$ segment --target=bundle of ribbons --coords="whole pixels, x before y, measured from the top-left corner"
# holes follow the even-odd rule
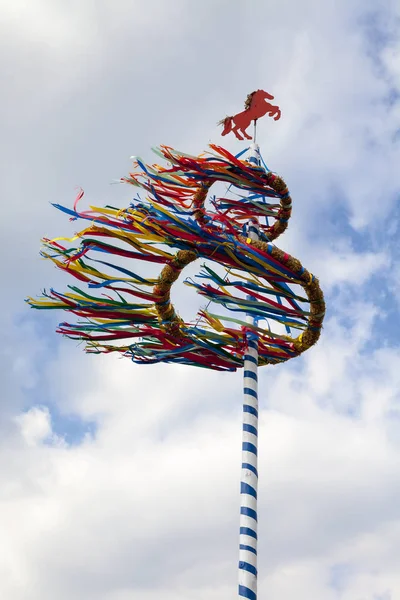
[[[121,209],[110,206],[80,212],[78,205],[84,193],[79,194],[72,209],[54,205],[75,220],[88,221],[88,226],[71,238],[44,239],[41,255],[80,282],[61,293],[52,289],[37,299],[28,298],[27,302],[37,309],[61,309],[76,316],[77,323],[60,323],[58,332],[70,338],[84,341],[88,352],[119,352],[139,363],[173,362],[220,370],[235,370],[242,367],[249,336],[258,340],[259,365],[279,363],[300,354],[318,340],[325,310],[323,295],[316,278],[303,268],[299,261],[277,248],[273,242],[286,228],[291,214],[291,197],[283,180],[265,167],[252,164],[233,155],[223,148],[212,145],[208,153],[196,158],[163,146],[156,151],[168,164],[148,166],[136,158],[134,172],[121,181],[145,190],[146,198],[137,197],[128,208]],[[195,280],[187,278],[184,282],[204,297],[209,306],[219,307],[222,314],[215,314],[215,310],[204,309],[190,322],[185,322],[176,312],[170,300],[171,287],[185,267],[197,259],[205,260]],[[235,191],[235,197],[213,198],[207,203],[210,187],[220,181]],[[247,222],[258,223],[259,240],[250,240],[246,232]],[[146,277],[145,263],[159,263],[161,271],[157,277]],[[252,315],[255,324],[247,324],[246,315]]]

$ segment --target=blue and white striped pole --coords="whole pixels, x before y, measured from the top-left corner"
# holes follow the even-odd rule
[[[250,333],[247,337],[247,348],[244,360],[244,391],[241,482],[240,533],[239,568],[239,595],[250,600],[257,600],[257,496],[258,482],[257,459],[258,433],[258,383],[257,379],[258,361],[258,341],[257,336]],[[259,146],[252,143],[248,162],[260,165]],[[248,225],[248,237],[253,240],[259,239],[258,226],[257,221],[250,221]],[[247,315],[246,320],[250,325],[254,325],[254,317]]]

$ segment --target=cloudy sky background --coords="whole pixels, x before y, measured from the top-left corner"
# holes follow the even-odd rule
[[[239,110],[248,92],[261,87],[274,94],[283,111],[281,122],[260,121],[258,137],[266,163],[287,180],[295,205],[289,230],[277,243],[320,277],[329,307],[320,344],[292,363],[260,371],[260,507],[259,596],[275,600],[396,600],[400,595],[400,324],[399,211],[400,117],[400,4],[386,0],[258,0],[149,1],[121,0],[0,0],[1,138],[1,261],[0,464],[0,597],[9,600],[227,600],[236,596],[241,424],[241,374],[220,374],[176,366],[139,367],[115,357],[86,356],[76,344],[52,333],[63,316],[28,310],[22,299],[52,286],[62,289],[69,281],[38,256],[40,237],[69,234],[75,227],[48,203],[72,204],[77,186],[84,187],[88,203],[126,206],[134,193],[130,187],[109,184],[128,172],[132,153],[151,161],[150,147],[163,143],[197,154],[210,142],[221,142],[216,121]],[[225,137],[227,148],[237,153],[244,145]]]

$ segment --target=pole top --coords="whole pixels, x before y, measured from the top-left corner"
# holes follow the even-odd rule
[[[259,146],[256,142],[252,142],[250,146],[250,148],[247,159],[247,162],[257,166],[261,166],[261,160]]]

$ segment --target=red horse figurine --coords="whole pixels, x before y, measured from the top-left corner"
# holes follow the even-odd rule
[[[279,107],[266,101],[273,100],[275,97],[262,90],[258,90],[248,95],[245,104],[245,110],[233,116],[221,120],[218,124],[225,126],[222,133],[223,137],[232,131],[239,140],[244,140],[241,134],[248,139],[253,138],[245,132],[253,120],[255,121],[259,118],[267,114],[277,120],[281,117],[281,112]]]

